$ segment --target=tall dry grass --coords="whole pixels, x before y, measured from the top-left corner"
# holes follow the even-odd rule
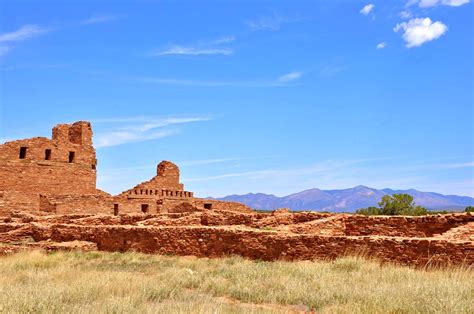
[[[0,313],[157,313],[240,313],[244,312],[265,313],[276,313],[311,309],[323,313],[474,313],[474,273],[472,269],[453,268],[440,270],[415,270],[407,267],[385,266],[360,258],[350,257],[331,262],[256,262],[240,258],[206,259],[146,255],[134,253],[104,253],[100,252],[84,253],[78,252],[47,254],[35,251],[0,258]]]

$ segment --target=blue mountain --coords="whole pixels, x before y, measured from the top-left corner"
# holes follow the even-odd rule
[[[413,196],[416,204],[432,210],[457,210],[465,208],[467,206],[474,206],[474,198],[465,196],[447,195],[431,192],[423,192],[412,189],[406,190],[399,190],[385,189],[379,190],[364,186],[357,186],[353,188],[336,190],[328,190],[312,189],[282,197],[278,197],[274,195],[261,193],[240,195],[232,195],[221,198],[219,200],[240,202],[256,209],[271,210],[279,208],[289,208],[293,210],[310,210],[340,212],[352,212],[360,208],[364,208],[370,206],[377,206],[377,204],[384,195],[402,194],[409,194]]]

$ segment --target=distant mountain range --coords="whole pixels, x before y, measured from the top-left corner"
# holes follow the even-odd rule
[[[408,190],[398,190],[386,189],[380,190],[371,188],[364,186],[357,186],[353,188],[337,190],[328,190],[312,189],[282,197],[262,193],[241,195],[232,195],[221,198],[216,198],[219,200],[241,202],[255,209],[271,210],[279,208],[289,208],[293,210],[312,210],[338,212],[352,212],[358,209],[376,205],[384,195],[390,195],[403,193],[412,195],[416,204],[432,210],[451,209],[462,209],[470,205],[474,205],[474,198],[465,196],[447,195],[431,192],[423,192],[412,189]]]

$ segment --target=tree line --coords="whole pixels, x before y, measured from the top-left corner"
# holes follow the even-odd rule
[[[360,209],[356,211],[357,214],[368,215],[396,215],[417,216],[426,215],[430,213],[448,213],[448,211],[436,212],[430,212],[425,208],[421,206],[415,204],[413,196],[406,194],[395,194],[393,195],[387,195],[383,196],[380,202],[378,203],[378,207],[372,206],[365,208]],[[474,206],[469,206],[463,211],[468,212],[474,212]]]

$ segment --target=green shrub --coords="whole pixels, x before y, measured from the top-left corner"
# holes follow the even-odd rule
[[[420,206],[416,206],[411,195],[405,194],[395,194],[391,196],[387,195],[383,196],[380,202],[378,203],[379,207],[373,207],[363,208],[356,211],[357,214],[368,215],[398,215],[415,216],[419,216],[428,214],[428,210]]]
[[[474,206],[468,206],[465,208],[465,212],[474,212]]]
[[[381,215],[380,210],[379,208],[371,206],[372,207],[364,208],[360,209],[355,212],[358,214],[370,216],[373,215]]]

